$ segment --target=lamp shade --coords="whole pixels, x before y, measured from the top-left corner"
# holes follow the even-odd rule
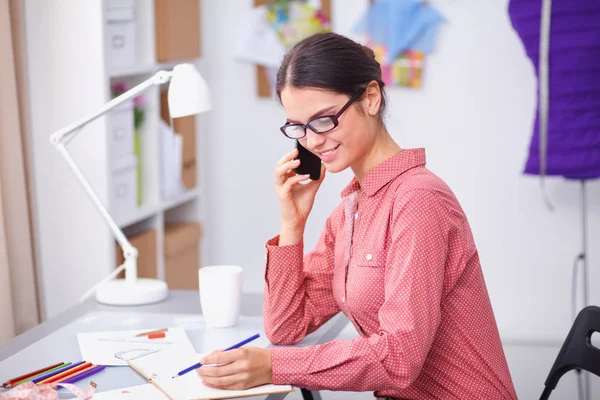
[[[210,94],[207,83],[197,70],[193,64],[179,64],[174,67],[172,76],[168,91],[168,101],[170,114],[172,118],[178,118],[198,114],[207,111],[211,109]]]

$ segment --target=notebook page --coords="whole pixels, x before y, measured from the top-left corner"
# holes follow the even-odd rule
[[[257,395],[265,393],[276,393],[293,391],[292,387],[288,385],[265,385],[245,390],[225,390],[210,388],[203,385],[195,370],[182,376],[172,379],[178,372],[198,362],[204,354],[186,353],[166,350],[134,360],[129,363],[155,381],[158,386],[171,397],[176,400],[192,400],[219,399],[240,397]]]
[[[145,374],[146,377],[153,380],[160,385],[164,382],[168,382],[180,371],[196,363],[201,359],[202,355],[191,352],[174,351],[168,350],[165,350],[130,361],[131,365]],[[195,374],[193,371],[185,375],[190,375]]]
[[[152,384],[144,384],[142,385],[122,388],[109,391],[99,392],[94,393],[92,399],[95,400],[141,400],[139,399],[148,400],[167,400],[169,399]]]
[[[160,385],[163,390],[176,400],[201,400],[220,399],[253,396],[264,394],[275,393],[288,392],[293,390],[291,386],[287,385],[272,385],[272,384],[260,386],[244,390],[228,390],[216,389],[204,386],[196,373],[189,373]]]

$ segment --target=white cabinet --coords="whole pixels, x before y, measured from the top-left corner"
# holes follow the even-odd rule
[[[134,105],[133,101],[127,101],[114,109],[110,112],[108,124],[109,133],[108,134],[112,159],[117,159],[126,156],[134,154],[134,123],[135,119],[134,112]]]
[[[106,55],[107,65],[112,67],[119,66],[130,66],[135,65],[136,59],[136,17],[135,9],[136,5],[134,0],[106,0],[104,4],[105,6],[105,33]]]
[[[129,215],[135,211],[137,207],[136,201],[137,197],[137,168],[138,162],[137,157],[133,154],[129,154],[112,160],[111,193],[111,209],[115,218]]]

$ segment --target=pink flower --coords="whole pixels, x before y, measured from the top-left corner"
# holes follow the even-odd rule
[[[117,94],[121,94],[127,91],[128,89],[127,85],[123,81],[119,81],[112,84],[112,91],[116,93]]]
[[[140,107],[144,104],[144,100],[143,96],[139,95],[140,96],[136,96],[133,100],[135,108],[136,107]]]

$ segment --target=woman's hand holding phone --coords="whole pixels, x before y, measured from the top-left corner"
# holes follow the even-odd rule
[[[325,167],[321,165],[321,175],[319,180],[314,181],[304,184],[299,183],[310,179],[310,174],[302,175],[295,174],[294,169],[300,165],[300,160],[295,159],[298,154],[298,150],[294,149],[279,160],[275,172],[275,178],[276,192],[279,199],[282,219],[282,226],[279,243],[280,246],[298,244],[302,239],[305,226],[308,216],[311,212],[316,194],[325,176]]]

